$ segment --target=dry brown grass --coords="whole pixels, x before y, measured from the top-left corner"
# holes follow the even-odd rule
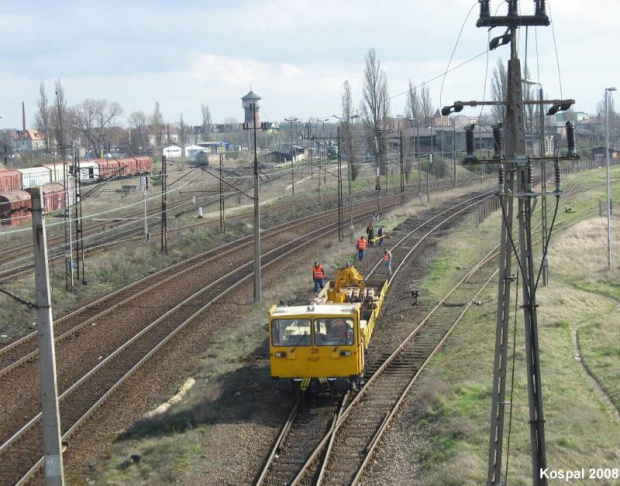
[[[606,274],[605,241],[600,219],[581,223],[566,233],[553,237],[551,264],[551,286],[538,289],[539,326],[548,465],[554,468],[573,469],[584,467],[616,467],[620,458],[620,425],[600,394],[575,360],[571,332],[583,325],[594,332],[583,337],[584,358],[592,363],[592,368],[601,381],[611,386],[619,381],[617,362],[620,340],[612,340],[618,326],[617,303],[600,293],[582,286],[608,289],[613,277]],[[424,379],[425,386],[437,391],[420,404],[410,431],[417,438],[410,450],[411,463],[422,463],[423,484],[482,484],[486,476],[494,341],[496,291],[495,284],[484,295],[485,306],[473,309],[466,320],[457,330]],[[525,368],[522,313],[518,310],[516,367],[509,478],[510,484],[530,484],[529,418]],[[439,290],[457,277],[456,267],[467,261],[480,231],[465,228],[444,240],[440,260],[450,264],[435,264],[436,277],[430,276],[426,284]],[[497,232],[499,216],[495,215],[481,227],[492,225],[490,233]],[[603,260],[598,254],[603,249]],[[609,360],[615,359],[615,367]]]

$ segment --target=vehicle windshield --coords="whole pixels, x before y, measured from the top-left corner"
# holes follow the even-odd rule
[[[272,341],[272,346],[287,346],[292,347],[307,346],[311,346],[311,321],[308,319],[273,319],[271,323]]]
[[[353,345],[354,341],[353,320],[340,318],[326,318],[322,319],[315,319],[314,324],[314,337],[316,346],[332,346]]]

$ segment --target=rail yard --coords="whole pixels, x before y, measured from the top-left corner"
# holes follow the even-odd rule
[[[3,27],[6,99],[22,99],[20,127],[0,131],[0,486],[130,485],[321,486],[572,484],[620,485],[620,303],[619,228],[620,120],[614,102],[616,88],[596,85],[619,72],[584,36],[569,39],[571,57],[561,65],[582,82],[563,81],[556,35],[578,18],[587,32],[596,12],[596,36],[612,35],[615,3],[557,6],[546,0],[476,0],[467,12],[461,2],[348,2],[335,6],[316,0],[311,13],[303,2],[266,2],[259,7],[180,3],[130,7],[110,23],[101,7],[63,9],[63,33],[43,50],[37,42],[41,13],[11,15]],[[63,44],[87,12],[115,35],[115,56],[106,53],[111,40],[93,29],[84,45],[96,63],[79,61]],[[56,76],[50,98],[43,78],[32,121],[26,119],[33,83],[31,71]],[[364,41],[390,52],[383,66],[373,45],[364,56],[363,76],[352,74],[350,56]],[[11,37],[33,36],[38,53],[20,46],[20,76],[11,71]],[[231,88],[246,87],[241,123],[226,110]],[[463,14],[462,23],[448,59],[445,34]],[[70,94],[96,92],[69,106],[61,77],[69,75]],[[16,123],[17,118],[2,99],[0,123]],[[98,92],[115,94],[131,112],[118,102],[92,98]],[[219,120],[215,122],[204,96],[210,97]],[[148,44],[157,58],[136,53]],[[151,29],[165,18],[170,29]],[[141,106],[155,98],[151,115]],[[235,39],[219,30],[234,26]],[[342,89],[335,105],[335,80]],[[180,120],[169,121],[172,107]]]
[[[493,247],[466,270],[457,285],[432,304],[411,308],[410,281],[419,281],[420,263],[438,240],[440,235],[494,198],[495,190],[451,203],[449,195],[438,210],[431,207],[415,219],[401,223],[391,233],[388,242],[396,263],[386,315],[403,312],[417,314],[413,328],[401,314],[390,325],[382,318],[367,356],[367,381],[361,390],[341,398],[309,397],[299,403],[286,394],[278,406],[282,414],[282,429],[271,453],[265,448],[263,465],[258,455],[243,481],[261,484],[294,484],[310,480],[328,484],[346,484],[360,480],[404,399],[412,394],[422,369],[448,338],[457,322],[479,298],[480,291],[496,275],[494,263],[498,247]],[[176,346],[186,347],[192,335],[203,335],[206,342],[216,342],[217,328],[232,320],[233,303],[247,302],[251,273],[251,240],[248,236],[185,260],[85,306],[55,321],[61,414],[68,461],[72,453],[82,458],[88,443],[100,433],[98,423],[110,414],[104,409],[124,406],[127,387],[135,387],[136,380],[148,383],[149,370]],[[0,349],[0,384],[11,393],[3,393],[0,456],[3,464],[11,464],[2,474],[8,485],[30,475],[37,479],[42,464],[41,451],[36,445],[41,439],[35,334]],[[264,266],[276,275],[290,261],[310,261],[317,252],[311,248],[336,236],[337,210],[330,210],[274,227],[263,234]],[[369,274],[382,273],[381,250],[372,248],[366,260],[355,265]],[[374,215],[375,199],[354,205],[356,226],[362,227]],[[385,208],[399,212],[401,195],[384,199]],[[567,201],[582,190],[576,183],[566,187]],[[574,211],[558,227],[579,219],[580,213]],[[255,369],[254,380],[267,380]],[[154,399],[143,396],[141,408]],[[166,288],[166,302],[158,296]],[[416,196],[408,205],[420,205]],[[84,468],[76,465],[75,474]]]

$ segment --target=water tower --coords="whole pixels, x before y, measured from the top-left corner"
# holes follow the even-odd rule
[[[257,128],[260,127],[260,103],[261,97],[256,94],[252,91],[251,91],[242,98],[242,105],[244,109],[245,113],[245,119],[244,121],[248,126],[253,127],[253,109],[252,104],[254,104],[256,108],[256,124]]]

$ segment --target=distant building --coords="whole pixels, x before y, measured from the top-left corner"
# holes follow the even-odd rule
[[[217,154],[225,152],[230,151],[231,147],[231,143],[224,141],[215,141],[211,142],[199,142],[197,145],[204,149],[210,150],[210,153]]]
[[[292,155],[289,153],[278,151],[273,151],[266,154],[261,158],[266,162],[277,164],[281,164],[288,163],[292,162]]]
[[[175,127],[166,125],[160,127],[162,133],[156,133],[156,132],[153,126],[149,126],[149,146],[154,147],[158,145],[158,137],[160,137],[160,144],[178,144],[180,140],[179,130]]]
[[[595,161],[601,163],[606,163],[606,151],[607,151],[606,147],[598,147],[591,150],[591,158]],[[611,164],[615,164],[620,157],[620,151],[609,147],[609,155]]]
[[[25,130],[23,131],[12,131],[11,134],[13,151],[18,152],[30,152],[44,149],[46,145],[45,138],[42,133],[37,130]]]
[[[254,126],[254,109],[255,107],[256,119],[256,126],[259,127],[260,125],[260,103],[261,97],[256,94],[252,91],[251,91],[242,98],[242,106],[245,112],[245,116],[244,123],[251,127]]]
[[[181,158],[182,156],[182,150],[180,146],[176,145],[171,145],[164,147],[162,150],[162,154],[168,158],[169,159],[177,158]]]
[[[571,121],[574,123],[581,123],[585,122],[590,119],[590,115],[588,113],[569,110],[570,111],[559,112],[555,115],[554,122],[555,126],[558,127],[564,126],[567,121]]]

